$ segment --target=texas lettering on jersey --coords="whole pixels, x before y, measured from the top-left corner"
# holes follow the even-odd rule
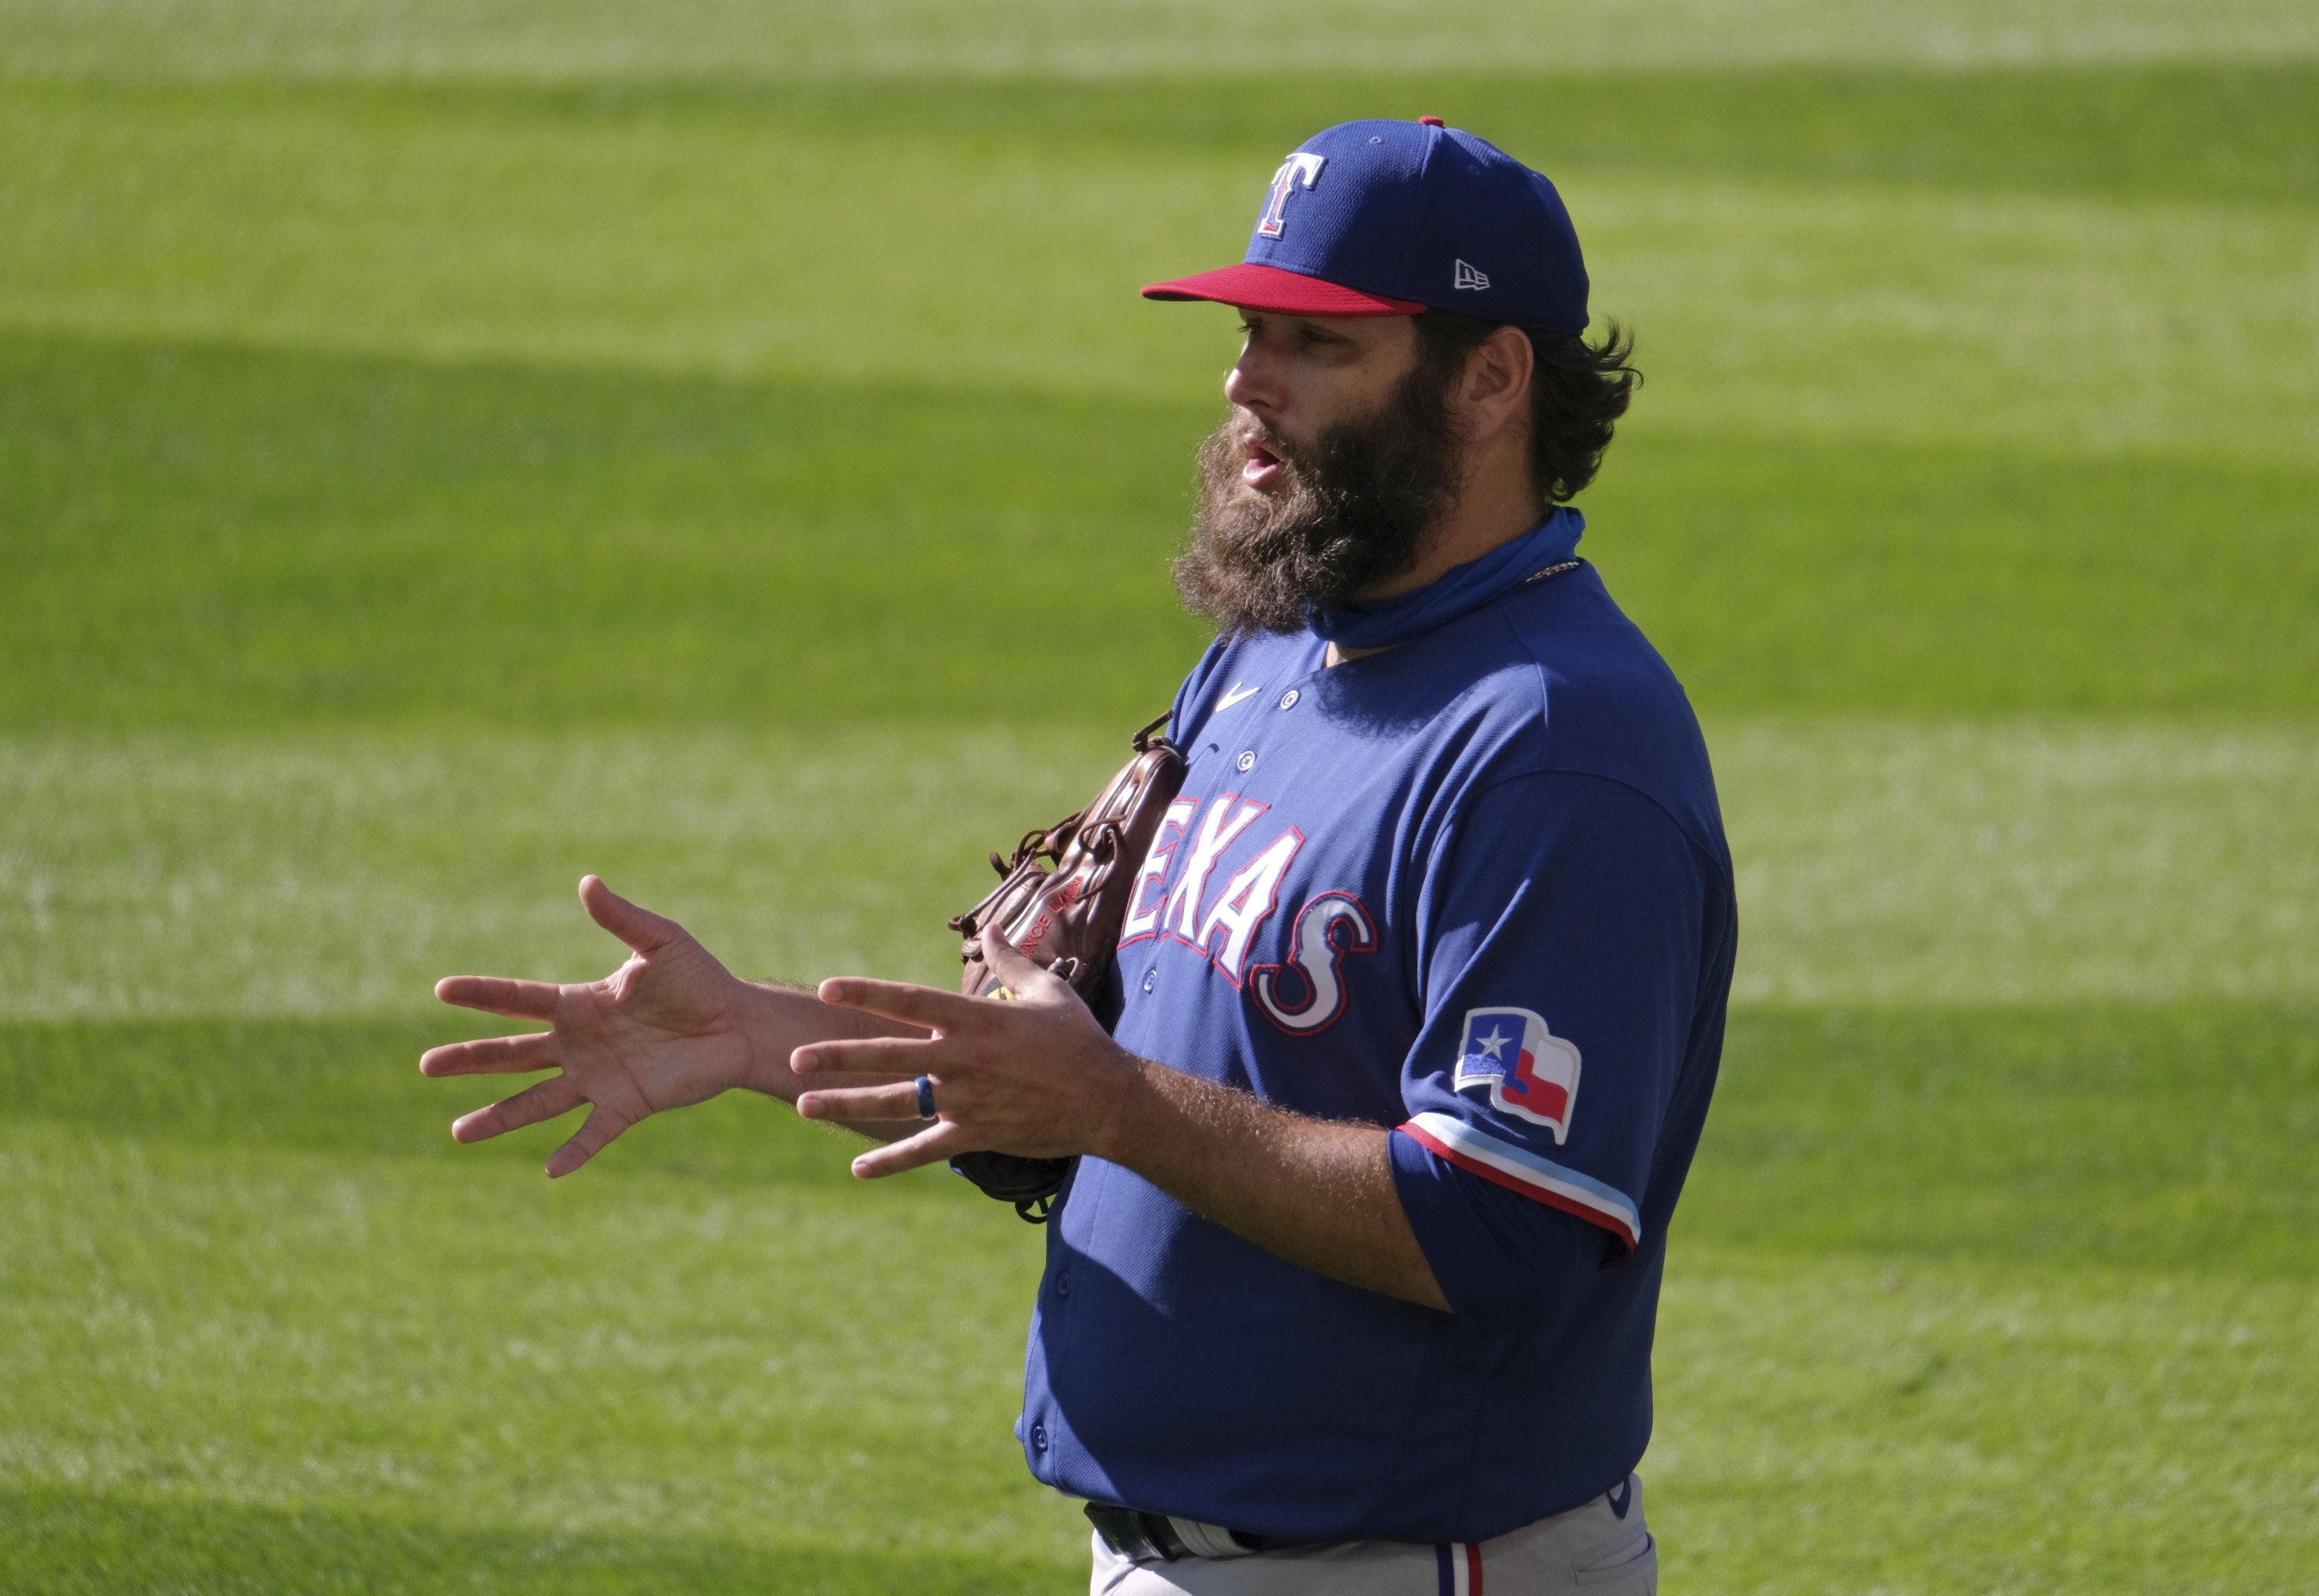
[[[1199,950],[1230,984],[1244,990],[1274,1023],[1294,1035],[1322,1031],[1345,1010],[1342,962],[1348,953],[1375,950],[1377,931],[1366,907],[1350,893],[1325,891],[1304,904],[1293,924],[1286,961],[1249,966],[1248,960],[1259,928],[1277,912],[1283,881],[1306,839],[1294,825],[1272,834],[1236,869],[1218,880],[1222,859],[1268,812],[1269,806],[1227,792],[1205,802],[1187,795],[1170,805],[1130,894],[1120,945],[1166,937]]]

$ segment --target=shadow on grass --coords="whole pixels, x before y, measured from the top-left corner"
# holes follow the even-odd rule
[[[2319,1156],[2319,1015],[2307,1002],[1901,1008],[1746,1008],[1734,1014],[1716,1104],[1676,1232],[1711,1243],[2310,1275],[2318,1209],[2305,1173]],[[465,1033],[458,1018],[344,1021],[199,1020],[0,1023],[0,1119],[47,1120],[126,1139],[409,1158],[536,1163],[573,1128],[569,1120],[469,1148],[449,1141],[451,1118],[520,1084],[518,1077],[429,1082],[414,1067],[423,1046]],[[851,1142],[749,1093],[732,1093],[706,1105],[645,1122],[607,1154],[607,1171],[848,1188]],[[926,1195],[961,1196],[946,1178],[921,1185]]]
[[[422,1050],[490,1029],[456,1017],[339,1021],[216,1019],[0,1023],[0,1118],[60,1122],[128,1139],[391,1157],[537,1164],[578,1125],[576,1115],[481,1144],[460,1146],[447,1133],[453,1118],[528,1084],[524,1075],[429,1080],[415,1068]],[[851,1185],[847,1160],[859,1145],[838,1132],[799,1120],[785,1106],[753,1094],[735,1092],[678,1114],[656,1116],[630,1131],[607,1158],[606,1168],[733,1181]]]
[[[0,335],[0,524],[10,530],[11,613],[0,634],[0,726],[80,734],[129,726],[248,730],[320,721],[413,725],[852,726],[898,717],[989,721],[994,681],[1071,679],[1042,717],[1114,731],[1147,720],[1206,640],[1169,589],[1165,558],[1183,525],[1189,450],[1215,411],[1199,394],[1182,403],[582,371],[271,352],[221,344]],[[2319,701],[2319,545],[2307,536],[2319,480],[2308,468],[2150,455],[2089,457],[1980,446],[1693,437],[1644,429],[1621,436],[1613,468],[1588,496],[1589,554],[1708,711],[2309,713]],[[1021,624],[1026,575],[1069,571],[1072,600]]]
[[[340,1511],[263,1508],[203,1501],[163,1501],[37,1487],[0,1492],[0,1589],[44,1596],[199,1591],[206,1596],[275,1596],[281,1592],[826,1592],[1016,1593],[1073,1589],[1085,1576],[1067,1567],[976,1555],[762,1546],[642,1534],[564,1534],[527,1529],[479,1530]]]

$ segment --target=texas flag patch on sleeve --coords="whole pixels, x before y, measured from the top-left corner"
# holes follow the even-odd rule
[[[1492,1105],[1507,1114],[1552,1129],[1557,1145],[1565,1141],[1578,1087],[1581,1060],[1578,1050],[1568,1041],[1552,1035],[1541,1015],[1527,1009],[1509,1006],[1467,1010],[1453,1085],[1458,1091],[1486,1086]]]

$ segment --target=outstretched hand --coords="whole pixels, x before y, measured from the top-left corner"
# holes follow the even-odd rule
[[[922,986],[857,978],[825,979],[818,989],[821,1000],[932,1032],[929,1037],[820,1041],[795,1050],[789,1063],[795,1074],[810,1078],[846,1072],[857,1078],[886,1078],[879,1085],[815,1087],[797,1098],[797,1110],[805,1117],[848,1122],[911,1121],[918,1116],[917,1076],[931,1077],[937,1114],[922,1132],[857,1156],[852,1169],[864,1179],[889,1175],[973,1151],[993,1150],[1033,1157],[1063,1157],[1101,1151],[1121,1099],[1141,1067],[1107,1034],[1072,987],[1007,943],[993,928],[981,932],[984,960],[1013,994],[1011,1000],[974,997]]]
[[[592,873],[581,882],[578,895],[591,917],[630,949],[629,958],[602,980],[575,985],[464,975],[441,980],[435,994],[446,1003],[507,1016],[547,1022],[548,1032],[467,1041],[429,1050],[419,1066],[429,1077],[560,1069],[560,1074],[455,1121],[451,1133],[462,1143],[481,1141],[591,1105],[591,1112],[577,1132],[550,1157],[546,1173],[555,1178],[574,1171],[631,1125],[653,1114],[699,1103],[748,1080],[753,1059],[741,1014],[746,987],[680,924],[618,897]]]

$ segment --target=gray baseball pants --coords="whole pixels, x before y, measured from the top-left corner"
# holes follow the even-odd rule
[[[1095,1536],[1091,1596],[1656,1596],[1656,1546],[1645,1523],[1639,1478],[1630,1475],[1624,1489],[1486,1542],[1428,1546],[1387,1542],[1353,1542],[1259,1553],[1131,1562]],[[1178,1530],[1189,1544],[1226,1546],[1222,1532],[1178,1522]]]

